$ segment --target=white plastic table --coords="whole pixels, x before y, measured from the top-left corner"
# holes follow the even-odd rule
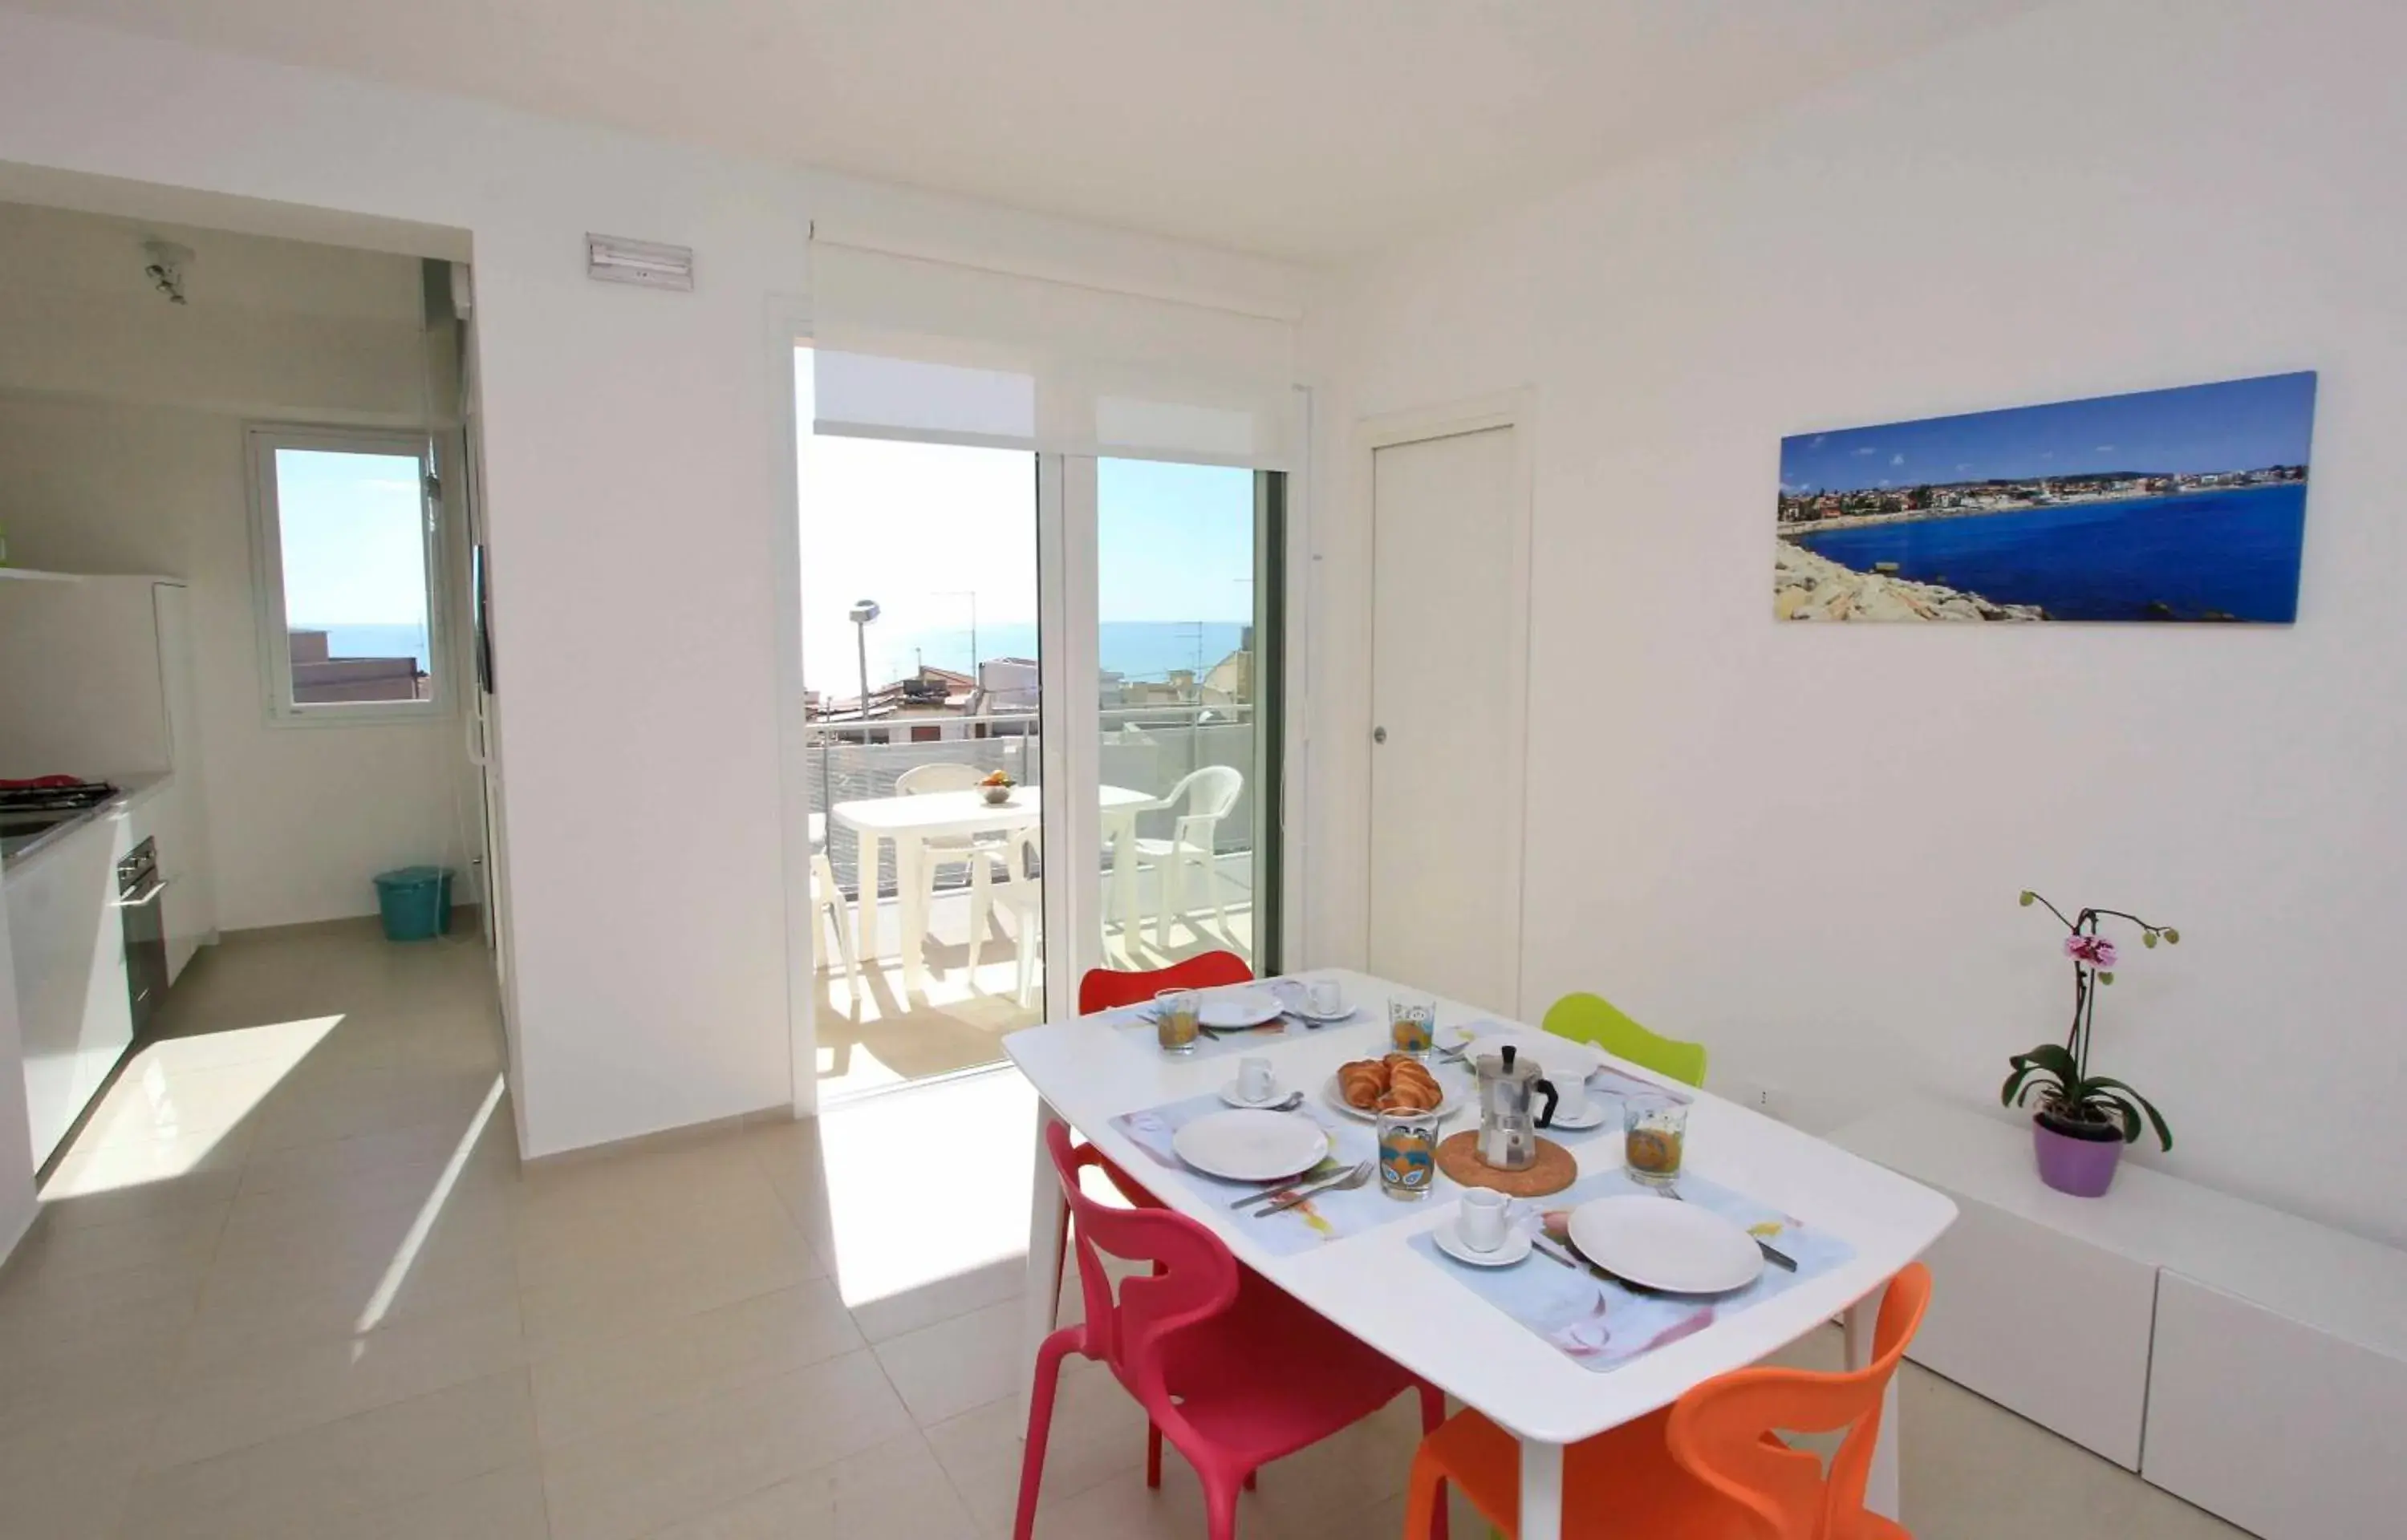
[[[1887,1280],[1930,1245],[1956,1218],[1949,1198],[1827,1142],[1702,1092],[1691,1109],[1686,1154],[1688,1169],[1837,1235],[1855,1249],[1853,1261],[1606,1373],[1585,1369],[1407,1248],[1409,1237],[1454,1213],[1454,1202],[1432,1198],[1396,1222],[1292,1255],[1272,1254],[1224,1208],[1175,1180],[1156,1184],[1159,1198],[1218,1234],[1241,1261],[1336,1324],[1515,1434],[1521,1441],[1521,1534],[1525,1540],[1560,1540],[1564,1447],[1646,1415],[1705,1379],[1757,1362],[1834,1317],[1844,1316],[1849,1366],[1869,1363],[1880,1292]],[[1057,1116],[1129,1170],[1143,1173],[1153,1161],[1109,1124],[1112,1118],[1210,1090],[1234,1074],[1233,1058],[1165,1056],[1143,1032],[1080,1017],[1009,1034],[1003,1046],[1041,1096],[1023,1328],[1023,1409],[1038,1345],[1053,1325],[1065,1211],[1043,1146],[1043,1124]],[[1248,1050],[1273,1058],[1281,1082],[1314,1095],[1339,1063],[1384,1052],[1389,996],[1427,993],[1352,972],[1321,970],[1344,982],[1359,1019]],[[1866,1498],[1874,1512],[1896,1516],[1898,1410],[1891,1386]],[[1618,1163],[1620,1141],[1603,1137],[1571,1145],[1583,1175]],[[1441,999],[1440,1026],[1494,1015]],[[1617,1060],[1625,1072],[1669,1085],[1662,1078]]]
[[[847,800],[829,808],[829,820],[852,831],[856,841],[856,870],[860,897],[857,921],[859,956],[866,963],[877,956],[876,863],[879,841],[891,841],[895,850],[905,993],[919,985],[921,978],[920,940],[927,932],[926,884],[920,868],[930,839],[1019,830],[1036,825],[1041,817],[1041,787],[1031,783],[1018,786],[1004,804],[988,804],[979,791],[962,790]],[[1115,882],[1125,900],[1132,879],[1134,818],[1138,812],[1162,805],[1159,798],[1116,786],[1101,786],[1102,831],[1114,849]]]

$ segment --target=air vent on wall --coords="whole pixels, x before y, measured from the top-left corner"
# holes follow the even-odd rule
[[[691,290],[694,287],[692,248],[588,233],[589,276],[596,280],[677,290]]]

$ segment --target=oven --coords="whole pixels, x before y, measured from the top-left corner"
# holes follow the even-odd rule
[[[121,914],[134,1036],[137,1041],[144,1038],[163,1001],[170,982],[162,900],[168,881],[160,871],[155,839],[145,839],[117,865],[118,906]]]

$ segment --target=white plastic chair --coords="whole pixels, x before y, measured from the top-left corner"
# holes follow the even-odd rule
[[[969,835],[931,836],[920,842],[923,869],[923,888],[918,908],[923,919],[933,915],[937,877],[942,865],[966,864],[973,879],[985,864],[1007,860],[1007,845],[995,838]],[[949,761],[918,765],[900,773],[895,785],[899,795],[909,796],[977,789],[984,773],[973,766]],[[905,944],[917,947],[916,940]]]
[[[989,862],[981,861],[973,864],[970,935],[966,969],[974,982],[990,924],[990,908],[997,897],[1018,917],[1015,945],[1017,965],[1016,1001],[1023,1009],[1031,1007],[1042,920],[1042,881],[1029,874],[1035,859],[1036,838],[1033,830],[1017,832],[1003,865],[1007,880],[996,883]]]
[[[846,907],[831,861],[823,850],[815,852],[811,864],[810,900],[814,919],[824,912],[834,937],[836,949],[845,968],[850,996],[857,1008],[863,995],[851,925],[845,912]]]
[[[1156,949],[1167,954],[1169,925],[1174,915],[1184,921],[1189,913],[1186,868],[1201,868],[1204,889],[1225,940],[1230,934],[1214,853],[1217,824],[1234,808],[1243,789],[1243,774],[1232,766],[1204,766],[1183,777],[1159,805],[1175,813],[1170,839],[1138,838],[1133,841],[1136,868],[1140,872],[1149,866],[1160,872],[1161,888],[1156,924]],[[1175,812],[1184,802],[1186,812]]]

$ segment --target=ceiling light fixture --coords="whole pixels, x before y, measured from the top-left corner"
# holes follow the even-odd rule
[[[159,239],[144,241],[142,248],[147,263],[144,273],[157,290],[174,304],[183,305],[188,303],[184,289],[184,270],[195,261],[195,254],[190,247]]]

